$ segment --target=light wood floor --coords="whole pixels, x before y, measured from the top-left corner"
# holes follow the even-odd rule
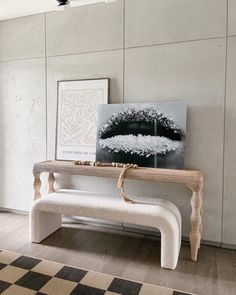
[[[160,240],[136,234],[127,233],[117,230],[113,230],[102,227],[83,225],[64,225],[64,227],[45,240],[42,244],[32,244],[28,242],[28,216],[17,214],[0,212],[0,248],[55,261],[87,269],[101,272],[143,282],[165,286],[172,288],[195,293],[201,295],[236,295],[236,251],[207,246],[202,246],[199,253],[199,260],[195,263],[190,261],[189,245],[182,245],[178,266],[176,270],[172,271],[161,269],[160,264]]]

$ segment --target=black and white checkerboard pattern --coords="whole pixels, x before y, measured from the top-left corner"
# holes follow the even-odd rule
[[[104,274],[71,267],[55,262],[34,258],[3,250],[0,250],[0,294],[3,295],[83,295],[191,295],[166,288],[127,280]]]

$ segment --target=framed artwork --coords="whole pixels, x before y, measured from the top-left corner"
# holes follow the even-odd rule
[[[58,92],[57,115],[56,146],[56,160],[78,160],[76,159],[94,161],[96,152],[97,119],[97,109],[99,104],[108,104],[109,88],[109,81],[108,77],[103,79],[80,80],[74,81],[58,81]]]
[[[97,135],[96,160],[104,162],[112,162],[131,163],[146,167],[166,168],[179,169],[184,168],[185,141],[186,129],[186,123],[187,103],[183,101],[177,101],[175,102],[141,103],[133,104],[121,104],[101,105],[98,109],[98,124]]]

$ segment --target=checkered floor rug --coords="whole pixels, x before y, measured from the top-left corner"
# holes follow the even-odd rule
[[[68,266],[58,263],[22,255],[16,253],[3,250],[0,250],[0,294],[3,295],[84,295],[191,295],[189,294],[162,287],[131,281],[113,276]]]

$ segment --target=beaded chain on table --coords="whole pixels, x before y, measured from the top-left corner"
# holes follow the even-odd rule
[[[136,164],[129,164],[113,162],[111,163],[107,163],[96,161],[86,161],[76,160],[78,161],[74,161],[74,165],[80,165],[91,166],[100,167],[98,166],[105,167],[114,167],[123,168],[119,176],[117,186],[120,190],[120,196],[123,201],[130,204],[136,204],[138,203],[134,201],[129,198],[125,195],[124,184],[125,177],[128,170],[130,169],[134,169],[138,168],[138,165]]]

